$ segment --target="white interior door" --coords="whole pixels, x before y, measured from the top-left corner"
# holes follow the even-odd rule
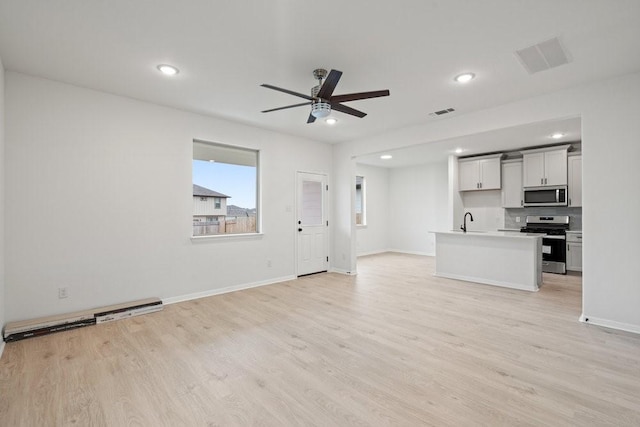
[[[326,271],[328,268],[328,233],[327,210],[327,175],[298,172],[297,177],[297,271],[297,276]]]

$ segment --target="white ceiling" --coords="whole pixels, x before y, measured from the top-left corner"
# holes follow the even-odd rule
[[[453,106],[458,115],[573,86],[640,70],[640,0],[547,0],[525,1],[503,0],[404,0],[400,2],[361,0],[315,2],[303,0],[174,1],[87,0],[0,0],[0,56],[6,69],[86,87],[330,143],[362,138],[402,127],[448,118],[428,116],[430,112]],[[332,127],[321,121],[306,125],[307,106],[264,114],[260,110],[299,103],[302,99],[260,87],[260,83],[268,83],[306,94],[315,83],[311,73],[317,67],[334,68],[345,72],[334,94],[389,89],[392,96],[347,103],[369,114],[361,119],[334,112],[339,124]],[[529,76],[516,58],[513,51],[558,36],[572,58],[570,64]],[[162,76],[155,68],[160,63],[174,64],[181,72],[173,78]],[[454,75],[471,70],[478,78],[464,86],[452,82]]]
[[[364,155],[356,158],[357,163],[389,168],[397,168],[432,163],[445,162],[450,155],[461,157],[496,152],[511,152],[526,148],[556,144],[580,142],[582,138],[581,117],[575,117],[534,123],[521,126],[499,129],[494,131],[475,134],[417,145],[405,148]],[[551,135],[555,133],[563,133],[563,137],[559,139],[552,139]],[[392,155],[392,159],[380,159],[383,154]],[[456,152],[457,148],[461,152]]]

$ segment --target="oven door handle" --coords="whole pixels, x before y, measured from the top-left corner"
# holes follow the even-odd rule
[[[566,240],[566,236],[562,235],[547,235],[543,236],[543,239],[549,239],[562,240]]]

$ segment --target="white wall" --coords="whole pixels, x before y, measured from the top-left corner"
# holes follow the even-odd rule
[[[637,225],[640,217],[640,141],[640,73],[605,82],[595,87],[589,95],[582,98],[584,108],[582,118],[583,148],[583,316],[592,322],[640,333],[640,238],[640,229]]]
[[[484,132],[507,127],[560,118],[582,116],[583,177],[583,227],[584,237],[583,260],[583,315],[591,322],[640,332],[640,263],[634,261],[640,258],[640,227],[635,227],[640,209],[640,200],[637,196],[640,179],[640,168],[636,165],[640,156],[640,72],[594,83],[515,102],[494,108],[434,121],[343,144],[334,149],[334,179],[337,185],[334,206],[344,206],[350,203],[347,192],[339,189],[350,184],[352,158],[356,156]],[[342,218],[337,219],[344,222],[333,230],[334,252],[348,254],[354,232]],[[342,260],[343,265],[353,265],[353,259]]]
[[[368,165],[356,164],[356,175],[365,177],[366,207],[366,226],[357,226],[357,241],[356,243],[357,255],[363,255],[383,252],[388,250],[389,246],[388,236],[389,210],[393,208],[390,203],[389,194],[389,170],[386,168],[376,167]]]
[[[296,170],[331,173],[331,146],[246,126],[11,72],[6,72],[6,258],[6,321],[10,321],[72,311],[153,296],[167,298],[292,277],[295,273],[295,176]],[[261,150],[263,237],[191,241],[192,203],[192,143],[195,139],[232,144]],[[57,299],[57,288],[69,287],[69,298]]]
[[[495,231],[500,228],[504,228],[504,208],[501,207],[502,199],[500,190],[488,190],[484,191],[470,191],[462,192],[462,196],[464,211],[472,214],[474,222],[467,221],[467,229],[472,230]],[[463,217],[456,218],[458,222],[457,230],[463,222]]]
[[[4,159],[5,143],[5,73],[1,57],[0,59],[0,327],[4,326],[5,316],[5,253],[4,228],[5,206],[5,163]],[[4,342],[0,342],[0,356],[4,346]]]
[[[435,235],[429,232],[447,229],[447,185],[448,177],[447,162],[442,162],[404,168],[395,168],[390,170],[390,183],[389,188],[391,209],[390,214],[390,228],[389,232],[390,248],[395,251],[435,256]]]

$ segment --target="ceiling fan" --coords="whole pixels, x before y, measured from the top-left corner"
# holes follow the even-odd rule
[[[345,102],[391,95],[389,90],[384,90],[338,95],[332,95],[342,75],[341,71],[331,69],[329,73],[324,69],[316,69],[312,73],[319,83],[311,89],[311,96],[267,84],[262,84],[261,86],[306,99],[308,102],[291,105],[262,111],[264,113],[308,105],[311,105],[311,111],[306,123],[312,123],[318,118],[322,118],[326,117],[334,110],[361,118],[367,115],[366,113],[341,104]]]

